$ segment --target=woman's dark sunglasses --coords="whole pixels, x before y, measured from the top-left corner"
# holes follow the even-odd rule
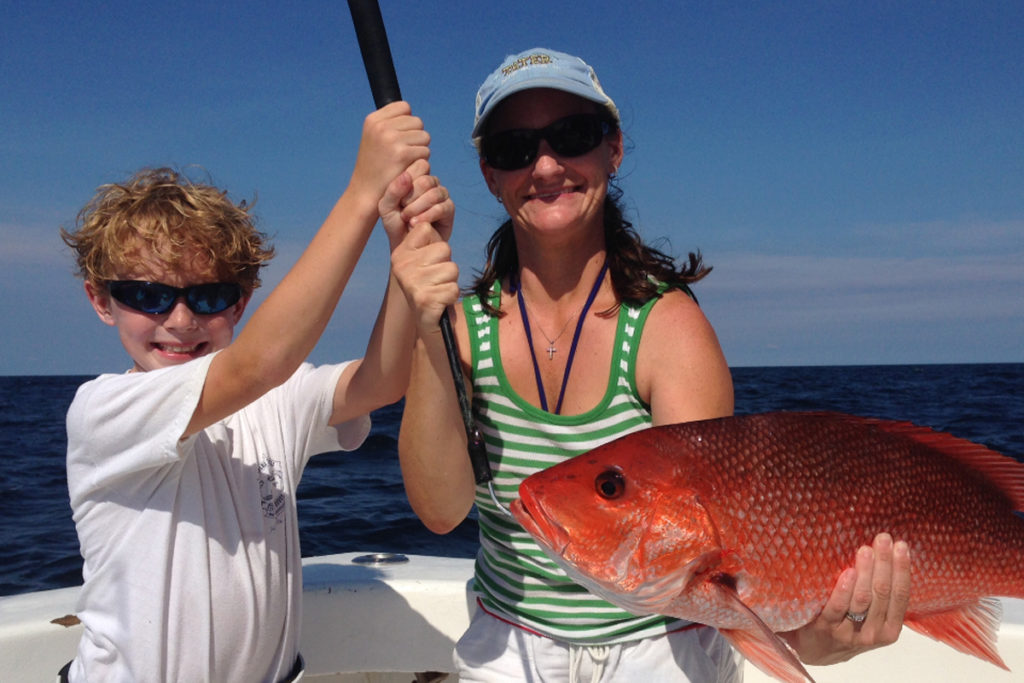
[[[545,140],[556,154],[565,157],[576,157],[587,153],[598,147],[604,137],[613,130],[614,125],[595,114],[578,114],[563,118],[541,129],[517,129],[501,131],[484,137],[481,143],[481,150],[484,161],[491,167],[501,170],[515,170],[527,167],[536,159],[541,139]]]
[[[171,310],[179,298],[183,298],[187,307],[196,314],[208,315],[224,311],[239,301],[242,295],[241,287],[235,283],[208,283],[179,288],[162,283],[132,280],[121,280],[109,282],[109,294],[120,303],[133,309],[149,314],[162,314]]]

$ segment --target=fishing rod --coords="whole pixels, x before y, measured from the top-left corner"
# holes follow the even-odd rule
[[[375,105],[378,109],[388,104],[402,99],[378,0],[348,0],[355,30]],[[446,312],[441,315],[439,323],[467,437],[467,447],[476,483],[480,485],[486,484],[491,498],[499,510],[511,518],[511,513],[498,501],[482,435],[476,424],[468,398],[460,360],[450,320]]]

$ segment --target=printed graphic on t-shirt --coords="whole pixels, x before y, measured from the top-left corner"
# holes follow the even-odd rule
[[[264,519],[269,521],[268,528],[270,532],[275,531],[278,526],[284,522],[285,508],[285,496],[280,462],[265,456],[259,458],[259,491]]]

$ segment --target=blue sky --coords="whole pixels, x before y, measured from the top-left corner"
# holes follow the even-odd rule
[[[677,256],[699,248],[715,270],[696,290],[733,366],[1024,361],[1024,2],[603,2],[580,3],[381,0],[403,97],[410,101],[433,135],[432,163],[457,202],[454,252],[465,282],[482,263],[483,245],[503,213],[484,188],[468,136],[476,87],[504,56],[538,44],[578,54],[590,62],[622,111],[629,150],[620,176],[630,216],[644,237]],[[92,374],[129,367],[114,331],[99,322],[86,301],[56,230],[69,226],[98,185],[120,179],[144,165],[200,166],[236,199],[255,197],[261,228],[273,236],[279,255],[264,277],[268,289],[286,272],[347,183],[364,117],[373,106],[346,2],[259,3],[79,3],[45,2],[0,4],[0,318],[0,374]],[[322,362],[360,356],[387,276],[386,239],[377,233],[312,360]]]

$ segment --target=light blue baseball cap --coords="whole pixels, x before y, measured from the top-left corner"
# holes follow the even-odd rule
[[[620,116],[612,99],[604,92],[592,67],[578,57],[545,48],[534,48],[505,58],[500,67],[490,74],[478,90],[475,105],[475,117],[472,137],[477,139],[481,135],[487,119],[500,102],[514,93],[533,88],[550,88],[567,92],[603,105],[618,121]]]

